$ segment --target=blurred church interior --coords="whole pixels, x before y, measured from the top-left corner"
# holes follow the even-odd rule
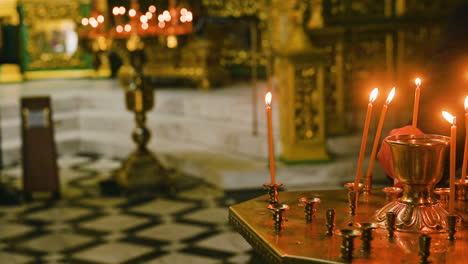
[[[440,47],[450,16],[462,1],[452,0],[416,1],[412,0],[111,0],[0,0],[0,263],[154,264],[173,263],[263,263],[245,240],[229,226],[227,207],[266,193],[261,186],[270,180],[268,130],[264,96],[268,91],[272,93],[272,118],[276,179],[285,185],[285,190],[317,190],[341,188],[354,177],[369,93],[376,86],[381,92],[368,137],[374,139],[381,104],[392,87],[397,87],[397,95],[389,110],[381,136],[387,135],[391,129],[409,124],[413,110],[414,78],[421,75],[427,81],[427,66]],[[375,187],[390,186],[392,182],[377,163],[372,172]],[[373,140],[369,140],[364,165],[368,163]]]

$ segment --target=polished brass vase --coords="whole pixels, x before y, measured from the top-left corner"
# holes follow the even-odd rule
[[[395,177],[403,184],[403,192],[401,197],[396,201],[390,202],[377,212],[376,217],[381,226],[385,226],[386,212],[394,212],[396,215],[396,230],[403,232],[432,233],[443,232],[446,227],[446,217],[448,213],[434,196],[434,186],[442,179],[446,151],[451,139],[445,136],[425,134],[419,134],[417,135],[401,135],[389,136],[385,140],[390,146],[393,159]]]

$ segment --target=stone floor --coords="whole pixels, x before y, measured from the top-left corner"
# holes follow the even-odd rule
[[[107,179],[120,164],[118,160],[105,158],[97,155],[85,154],[81,155],[64,156],[59,159],[62,199],[54,202],[37,196],[31,203],[24,203],[19,206],[0,206],[0,263],[11,264],[69,263],[84,264],[129,264],[133,263],[152,264],[174,264],[193,263],[208,264],[261,263],[252,254],[251,248],[242,237],[233,231],[227,223],[228,206],[261,195],[262,191],[231,191],[227,192],[197,178],[192,178],[197,182],[192,188],[186,189],[172,195],[165,195],[150,193],[129,196],[105,197],[100,194],[99,181]],[[2,171],[2,182],[19,188],[21,184],[21,169],[14,165]]]

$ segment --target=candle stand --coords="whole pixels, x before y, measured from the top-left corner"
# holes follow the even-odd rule
[[[128,56],[131,67],[128,78],[121,78],[121,84],[124,88],[126,106],[128,110],[134,113],[136,126],[133,130],[132,134],[132,138],[136,145],[136,149],[123,161],[121,167],[115,175],[115,179],[120,186],[127,190],[133,190],[153,187],[157,185],[168,184],[168,174],[153,153],[146,148],[151,136],[149,129],[146,126],[146,113],[154,107],[154,90],[146,85],[143,79],[143,65],[145,61],[144,50],[144,43],[139,36],[134,35],[127,39],[117,39],[116,42],[128,52]]]
[[[465,201],[468,200],[468,180],[465,180],[463,183],[462,180],[460,180],[455,183],[456,193],[456,199],[459,200]]]
[[[377,223],[374,213],[386,203],[386,195],[382,190],[373,189],[367,202],[361,202],[355,216],[350,216],[347,200],[347,189],[336,190],[280,192],[281,203],[290,205],[287,214],[287,221],[282,221],[281,232],[275,231],[275,223],[265,203],[267,194],[229,207],[229,220],[234,229],[242,235],[264,261],[269,264],[290,263],[340,263],[344,262],[341,246],[343,237],[338,235],[342,229],[350,229],[360,234],[359,223]],[[417,242],[422,232],[402,232],[395,229],[393,238],[388,238],[389,231],[386,225],[379,224],[379,228],[373,229],[370,244],[372,250],[367,253],[362,252],[363,240],[358,238],[353,241],[352,262],[365,264],[370,263],[388,264],[403,263],[418,263],[422,258],[419,254],[420,248]],[[466,262],[466,251],[468,247],[468,222],[457,222],[457,230],[454,242],[447,239],[448,234],[443,230],[439,233],[427,234],[438,248],[428,248],[426,240],[423,249],[425,259],[434,263],[448,263],[461,264]],[[305,223],[304,218],[304,208],[297,205],[298,198],[313,196],[321,197],[321,204],[312,223]],[[468,202],[457,203],[457,214],[464,219],[468,219]],[[387,214],[395,216],[392,211]],[[351,227],[350,222],[354,223]]]
[[[354,183],[347,183],[344,185],[348,190],[348,204],[350,209],[350,213],[351,215],[355,215],[356,213],[356,209],[359,198],[363,190],[364,185],[361,183],[359,183],[357,193],[354,187]]]
[[[315,214],[317,210],[317,204],[319,204],[321,200],[317,197],[303,197],[299,199],[299,203],[303,205],[304,207],[305,217],[305,221],[308,222],[312,222],[313,217],[315,217]]]
[[[275,182],[274,184],[270,183],[266,184],[263,184],[264,189],[267,190],[268,197],[267,199],[270,204],[274,204],[278,203],[279,195],[278,189],[284,185],[280,183],[276,184]]]

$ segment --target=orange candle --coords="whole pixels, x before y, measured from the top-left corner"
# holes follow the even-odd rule
[[[414,105],[413,114],[412,126],[415,127],[417,127],[418,119],[419,106],[420,92],[421,79],[420,78],[416,78],[415,81],[416,86],[415,93]]]
[[[444,117],[448,122],[452,124],[451,128],[451,132],[450,155],[450,187],[449,208],[449,213],[451,214],[455,213],[455,173],[456,151],[456,117],[452,116],[452,115],[445,111],[441,111]]]
[[[362,170],[362,168],[364,157],[365,152],[368,133],[372,112],[373,107],[373,103],[375,100],[378,94],[378,88],[374,88],[370,95],[370,97],[368,105],[367,110],[364,127],[359,156],[354,184],[355,192],[358,192],[358,188],[360,181]]]
[[[464,154],[462,170],[461,175],[461,183],[464,184],[465,184],[466,178],[467,164],[468,158],[468,96],[466,97],[465,98],[464,104],[465,110],[465,139]]]
[[[370,191],[372,183],[372,173],[375,161],[376,154],[377,152],[377,148],[379,144],[381,133],[383,128],[383,124],[385,119],[388,108],[389,103],[391,102],[395,94],[395,88],[392,88],[382,109],[377,129],[374,140],[368,168],[367,171],[365,179],[365,189],[366,191]]]
[[[271,184],[275,184],[276,180],[275,179],[275,173],[274,152],[273,138],[272,125],[272,111],[271,106],[272,96],[271,92],[268,92],[265,97],[266,106],[267,122],[268,134],[269,154],[269,160],[270,172]]]

